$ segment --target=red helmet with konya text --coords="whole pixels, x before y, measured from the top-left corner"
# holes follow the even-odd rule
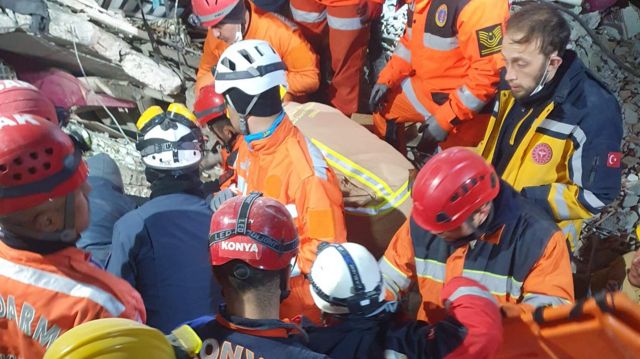
[[[38,206],[51,198],[66,196],[77,189],[85,182],[88,172],[86,165],[82,159],[80,151],[76,149],[71,138],[52,122],[29,114],[1,114],[0,119],[0,216]]]
[[[274,199],[262,197],[262,193],[253,192],[246,196],[238,196],[230,199],[223,203],[213,215],[211,221],[209,245],[212,265],[217,266],[223,265],[232,260],[240,260],[255,268],[272,271],[286,269],[298,252],[299,241],[295,224],[286,207]]]
[[[496,197],[499,191],[499,180],[492,166],[479,155],[468,149],[460,147],[453,147],[445,150],[432,157],[419,172],[413,185],[412,191],[413,205],[411,217],[419,226],[431,232],[438,233],[452,230],[460,226],[479,208]]]
[[[194,113],[197,119],[198,124],[202,127],[208,124],[209,122],[221,117],[226,118],[225,113],[225,103],[224,98],[222,95],[215,92],[214,85],[207,85],[200,89],[198,96],[194,104]]]

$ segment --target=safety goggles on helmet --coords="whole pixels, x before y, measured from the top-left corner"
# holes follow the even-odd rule
[[[159,170],[181,170],[197,166],[202,159],[202,151],[203,137],[195,116],[183,104],[171,104],[165,113],[159,106],[152,106],[143,113],[138,121],[137,126],[141,133],[141,137],[136,144],[136,148],[141,154],[143,163],[148,167]]]
[[[162,124],[163,122],[168,120],[180,123],[190,128],[198,127],[196,116],[183,105],[178,103],[171,103],[167,109],[167,112],[163,111],[159,106],[152,106],[145,110],[136,123],[136,126],[140,133],[144,135],[152,128]]]

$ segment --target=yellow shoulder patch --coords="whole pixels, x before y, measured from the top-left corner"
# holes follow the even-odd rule
[[[478,45],[479,49],[480,57],[484,57],[500,52],[502,43],[503,36],[502,29],[500,24],[495,24],[476,31]]]

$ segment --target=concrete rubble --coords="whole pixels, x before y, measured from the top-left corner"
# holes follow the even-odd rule
[[[129,4],[121,11],[104,10],[101,6],[102,0],[47,0],[51,21],[48,34],[37,35],[28,33],[31,16],[15,14],[9,10],[0,10],[0,47],[10,52],[50,60],[55,49],[55,64],[79,77],[94,91],[136,102],[140,111],[151,104],[176,100],[193,103],[192,89],[201,49],[196,41],[191,40],[185,26],[170,7],[159,9],[143,7],[156,38],[161,55],[156,57],[142,20],[134,15],[140,15],[138,8]],[[618,233],[631,233],[640,222],[640,119],[640,79],[624,71],[614,63],[575,20],[569,19],[572,29],[571,46],[600,79],[613,91],[620,101],[624,122],[623,190],[619,198],[588,224],[587,232],[597,229]],[[640,67],[640,11],[632,5],[625,7],[578,15],[604,44],[605,48],[637,72]],[[71,120],[75,125],[84,126],[93,136],[94,152],[105,152],[114,157],[121,167],[127,191],[135,195],[148,195],[148,188],[140,161],[131,139],[124,139],[112,118],[102,111],[88,118],[83,113]],[[396,9],[396,0],[386,0],[381,23],[377,30],[381,37],[383,51],[388,59],[405,28],[407,5]],[[136,130],[133,126],[137,113],[114,110],[113,114],[126,130]],[[79,71],[74,44],[86,73],[87,78]],[[2,58],[1,67],[4,74],[11,63]],[[110,1],[113,9],[127,0]],[[102,122],[100,126],[88,126],[88,120]],[[179,15],[185,9],[178,9]]]

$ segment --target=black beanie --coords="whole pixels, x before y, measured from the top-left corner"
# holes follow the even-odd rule
[[[247,115],[264,117],[276,115],[282,111],[282,101],[280,97],[280,91],[279,86],[275,86],[258,95],[258,98],[250,111]],[[249,95],[237,88],[231,88],[224,94],[227,101],[231,101],[236,111],[241,114],[245,114],[247,108],[255,96]]]

